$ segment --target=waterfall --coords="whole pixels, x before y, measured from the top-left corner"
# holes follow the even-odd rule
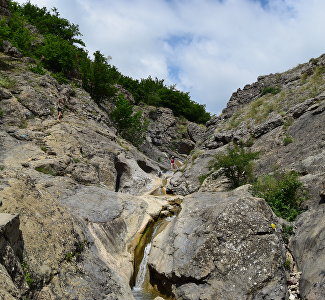
[[[158,231],[165,222],[166,221],[170,221],[170,218],[165,218],[164,220],[160,220],[153,225],[154,227],[152,231],[151,232],[150,236],[148,236],[147,243],[143,251],[143,257],[139,266],[139,268],[135,279],[135,283],[132,289],[132,293],[135,299],[138,300],[152,300],[157,296],[158,296],[157,292],[151,291],[146,290],[144,286],[145,286],[147,272],[148,270],[147,265],[152,245],[153,240],[156,235]]]
[[[152,244],[152,240],[151,242],[147,244],[144,250],[144,255],[140,265],[139,268],[138,274],[137,274],[135,286],[134,285],[133,290],[137,291],[142,289],[145,278],[147,268],[147,264]]]
[[[133,288],[134,291],[137,291],[142,290],[145,279],[146,274],[147,270],[147,264],[149,257],[150,251],[152,246],[152,242],[156,234],[162,223],[163,222],[157,222],[155,225],[155,226],[149,241],[147,245],[145,246],[142,260],[140,264],[138,272],[136,278],[135,284]]]

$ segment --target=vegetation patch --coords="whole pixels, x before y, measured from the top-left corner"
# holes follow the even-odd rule
[[[37,74],[42,75],[46,74],[46,70],[39,64],[35,65],[37,66],[30,67],[30,71],[32,71],[32,72]]]
[[[204,174],[199,176],[198,179],[201,186],[205,180],[210,174],[209,172],[208,174]]]
[[[33,277],[32,279],[32,274],[30,270],[30,267],[26,261],[23,261],[21,264],[22,269],[24,274],[24,278],[28,286],[31,287],[33,285],[34,281]]]
[[[36,171],[49,175],[54,176],[59,176],[58,172],[54,170],[51,166],[45,165],[47,166],[40,166],[35,168]]]
[[[261,93],[261,97],[262,96],[266,94],[270,94],[275,95],[277,94],[282,90],[278,87],[267,87],[263,89]]]
[[[147,119],[143,117],[142,112],[143,111],[133,112],[132,105],[127,101],[123,95],[119,95],[116,102],[116,108],[112,111],[111,116],[112,120],[114,121],[117,128],[118,132],[122,137],[130,142],[137,147],[141,145],[144,142],[148,127],[149,123]]]
[[[89,246],[89,242],[86,240],[84,240],[84,241],[76,243],[75,244],[75,249],[72,251],[66,253],[65,252],[64,259],[66,262],[71,262],[74,260],[78,261],[77,262],[81,261],[82,257],[81,258],[82,253],[85,249],[85,248]]]
[[[41,145],[40,148],[42,151],[46,153],[48,150],[48,149],[45,145]]]
[[[192,165],[198,157],[203,154],[203,151],[199,150],[194,150],[192,154],[191,155],[191,159]]]
[[[7,89],[11,89],[11,88],[15,87],[16,83],[16,81],[6,76],[2,75],[0,75],[0,86]]]
[[[294,233],[293,230],[293,226],[288,225],[284,224],[282,226],[282,237],[285,243],[288,244],[290,236]]]
[[[4,115],[4,112],[0,107],[0,117],[1,119]]]
[[[294,120],[291,116],[290,118],[287,118],[284,123],[283,126],[283,128],[285,131],[293,124]]]
[[[178,124],[177,127],[178,131],[180,134],[184,134],[187,133],[187,125],[185,124]]]
[[[291,260],[290,259],[286,259],[286,261],[284,263],[284,268],[288,271],[292,270],[291,269]]]
[[[293,171],[289,172],[279,172],[272,175],[264,175],[258,178],[253,185],[252,190],[253,194],[258,197],[264,198],[277,216],[285,219],[289,221],[293,221],[302,211],[300,207],[301,203],[306,199],[306,193],[301,182],[297,173]]]
[[[231,147],[229,147],[226,154],[220,154],[216,155],[215,159],[211,163],[211,169],[216,170],[221,169],[221,171],[230,181],[232,188],[236,188],[244,184],[252,182],[254,178],[253,173],[253,160],[257,159],[260,153],[256,152],[252,152],[249,150],[247,150],[243,147],[235,144]]]
[[[291,143],[293,142],[293,137],[287,134],[283,139],[283,145],[286,146]]]

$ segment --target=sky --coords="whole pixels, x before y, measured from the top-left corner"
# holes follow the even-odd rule
[[[191,99],[206,106],[207,111],[217,115],[225,108],[233,92],[247,84],[255,82],[258,76],[285,71],[320,55],[325,53],[325,0],[319,0],[67,0],[30,0],[32,4],[50,9],[56,7],[62,17],[79,26],[82,37],[90,54],[99,49],[105,56],[112,57],[110,63],[114,65],[125,75],[138,79],[150,77],[164,79],[167,85],[176,84],[177,89],[190,93]],[[25,3],[25,0],[16,0],[16,2]]]

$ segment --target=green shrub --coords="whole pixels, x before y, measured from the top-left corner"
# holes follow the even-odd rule
[[[73,251],[65,253],[64,258],[65,261],[70,262],[74,259],[77,261],[81,260],[81,256],[83,251],[84,251],[87,246],[88,248],[90,243],[86,240],[83,241],[74,243],[74,247],[75,247]]]
[[[210,174],[209,172],[208,174],[204,174],[199,176],[198,179],[201,185],[202,185],[204,181]]]
[[[287,244],[289,241],[290,236],[293,234],[293,226],[288,226],[290,225],[283,224],[282,227],[282,237],[285,243]]]
[[[277,94],[282,90],[278,87],[267,87],[263,89],[261,93],[261,97],[262,96],[266,94],[270,94],[275,95]]]
[[[291,269],[291,260],[290,259],[286,259],[286,261],[284,263],[284,268],[288,271],[292,270]]]
[[[65,254],[64,259],[65,261],[70,262],[71,262],[74,256],[75,256],[73,252],[69,252]]]
[[[0,79],[0,86],[7,89],[11,89],[11,88],[15,87],[16,83],[16,81],[12,79],[2,75],[0,75],[1,76]]]
[[[30,71],[32,71],[32,72],[40,75],[44,75],[46,72],[44,68],[39,64],[35,65],[37,66],[31,67],[30,66]]]
[[[283,139],[283,145],[285,146],[293,142],[293,137],[289,135],[286,135]]]
[[[63,84],[68,84],[69,82],[69,81],[66,77],[62,72],[58,72],[60,73],[53,73],[50,75],[58,81],[58,83]]]
[[[285,131],[294,123],[294,119],[291,117],[289,118],[287,118],[284,123],[283,126],[283,128]]]
[[[110,115],[116,126],[119,134],[125,139],[127,140],[137,147],[141,145],[144,142],[148,127],[149,123],[147,119],[142,116],[142,112],[140,111],[134,113],[132,109],[132,105],[125,99],[123,95],[119,95],[116,102],[116,108],[112,111],[111,115]]]
[[[35,170],[42,173],[53,176],[58,176],[57,172],[52,168],[49,166],[39,166],[41,167],[36,167]]]
[[[22,129],[26,129],[28,126],[28,121],[26,120],[21,120],[20,125],[19,123],[19,128]]]
[[[1,119],[4,115],[4,113],[2,109],[0,107],[0,117]]]
[[[24,275],[25,280],[29,287],[31,287],[34,282],[34,278],[33,280],[29,265],[28,264],[26,261],[23,261],[21,264],[21,265]]]
[[[253,181],[253,165],[252,161],[258,158],[259,154],[258,152],[253,152],[245,150],[243,146],[234,145],[233,147],[229,147],[227,154],[218,154],[215,158],[211,163],[211,168],[215,170],[222,168],[223,173],[230,181],[233,188],[235,188],[242,185]]]
[[[42,151],[46,153],[48,150],[48,149],[45,145],[41,145],[40,148]]]
[[[258,178],[253,185],[252,190],[254,195],[265,199],[272,209],[276,215],[285,219],[289,221],[293,221],[301,212],[300,204],[306,199],[306,194],[302,184],[299,180],[299,177],[297,173],[293,171],[285,173],[283,172],[272,175],[264,175]]]

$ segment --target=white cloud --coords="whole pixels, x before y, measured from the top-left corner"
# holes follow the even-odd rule
[[[207,110],[218,114],[226,105],[232,92],[255,80],[257,76],[274,72],[280,72],[320,55],[324,52],[323,39],[325,31],[325,20],[322,15],[325,10],[325,0],[269,0],[267,4],[262,6],[258,0],[169,0],[121,0],[117,1],[109,0],[53,0],[31,0],[31,2],[40,6],[57,7],[62,16],[79,25],[85,41],[91,53],[96,50],[112,56],[112,63],[117,66],[122,73],[137,78],[152,76],[166,79],[169,84],[176,83],[179,88],[189,92],[194,100],[207,105]]]

